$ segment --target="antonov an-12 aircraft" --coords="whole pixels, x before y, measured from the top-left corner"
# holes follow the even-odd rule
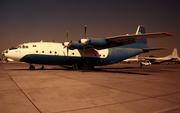
[[[82,70],[94,69],[94,66],[100,66],[113,64],[142,53],[147,52],[154,50],[160,50],[163,48],[156,48],[152,49],[148,47],[146,39],[151,38],[157,38],[162,37],[173,36],[170,34],[165,32],[151,33],[145,33],[145,27],[139,24],[136,34],[132,34],[122,35],[107,37],[102,39],[98,38],[89,38],[85,37],[81,39],[78,41],[71,41],[62,43],[48,42],[40,42],[26,43],[18,45],[16,48],[11,48],[4,51],[4,56],[8,59],[16,61],[25,62],[30,64],[29,70],[33,70],[36,68],[31,64],[41,64],[43,69],[44,65],[72,65],[73,69],[75,70],[79,70],[84,69]],[[86,26],[85,28],[85,34],[86,32]]]
[[[172,54],[165,57],[144,57],[145,60],[148,60],[152,63],[157,64],[165,62],[175,62],[179,63],[180,61],[180,59],[177,52],[177,48],[174,48]]]

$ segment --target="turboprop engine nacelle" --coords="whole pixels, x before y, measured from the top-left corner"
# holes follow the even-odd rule
[[[83,45],[82,44],[77,42],[71,42],[73,41],[69,42],[65,42],[62,44],[64,47],[68,47],[70,49],[83,49]]]
[[[80,43],[84,45],[90,45],[94,47],[103,47],[107,45],[107,41],[105,39],[91,38],[86,38],[88,39],[83,39],[79,40],[79,44]]]

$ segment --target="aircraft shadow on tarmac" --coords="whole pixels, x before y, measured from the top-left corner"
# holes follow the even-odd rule
[[[93,71],[98,72],[103,72],[116,73],[130,74],[144,75],[150,75],[152,74],[142,73],[135,72],[125,71],[121,71],[121,69],[126,69],[126,68],[104,68],[102,69],[96,69]],[[137,68],[133,68],[127,67],[128,70],[129,69],[135,69]]]
[[[150,74],[145,73],[133,72],[134,71],[135,71],[140,68],[134,67],[122,67],[124,68],[120,67],[122,68],[96,68],[93,70],[78,70],[78,72],[101,72],[116,73],[130,74],[145,75],[152,75]],[[8,69],[11,70],[24,70],[35,71],[50,70],[62,70],[73,71],[73,68],[69,66],[62,66],[59,68],[43,68],[45,69],[38,68],[34,70],[24,69]],[[132,69],[132,71],[126,70],[128,71],[124,71],[124,69]]]

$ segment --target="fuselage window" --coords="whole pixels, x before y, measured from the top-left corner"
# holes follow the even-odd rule
[[[57,53],[55,50],[55,55]]]
[[[25,47],[28,48],[28,46]]]
[[[44,51],[41,52],[44,53]]]
[[[38,53],[38,51],[35,52]]]
[[[52,51],[49,52],[52,53]]]
[[[105,57],[105,55],[102,56]]]
[[[74,55],[74,53],[71,54]]]
[[[33,47],[36,47],[36,45],[33,45]]]

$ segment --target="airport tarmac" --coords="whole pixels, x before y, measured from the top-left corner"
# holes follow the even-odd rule
[[[88,71],[84,72],[80,71],[75,71],[71,70],[71,67],[67,67],[51,66],[52,65],[45,66],[45,70],[40,70],[41,66],[36,64],[36,70],[29,70],[29,64],[23,63],[7,63],[0,61],[0,112],[3,113],[180,113],[180,64],[168,65],[158,65],[144,66],[141,69],[139,64],[117,64],[106,66],[98,67],[93,71]]]

